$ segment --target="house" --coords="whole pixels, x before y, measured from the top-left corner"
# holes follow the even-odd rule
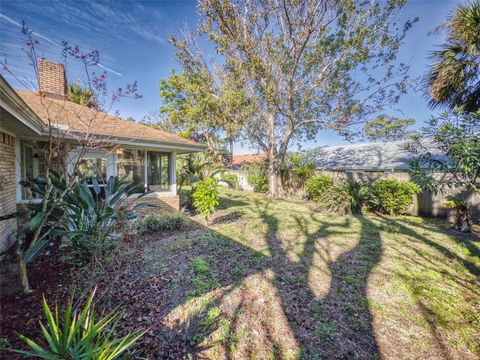
[[[408,141],[391,141],[393,142],[373,143],[364,143],[335,146],[322,147],[311,151],[310,159],[314,161],[316,169],[322,171],[340,172],[360,174],[363,173],[378,173],[395,172],[408,173],[410,167],[410,163],[416,155],[406,148]],[[441,152],[436,148],[430,145],[426,148],[433,156],[443,160],[444,157]]]
[[[96,178],[101,186],[111,175],[132,181],[152,193],[138,200],[157,204],[166,209],[179,210],[179,197],[176,191],[176,158],[178,154],[204,151],[206,146],[163,131],[129,121],[70,102],[66,98],[67,82],[63,65],[41,59],[38,63],[40,92],[36,93],[24,90],[14,90],[1,75],[0,77],[0,258],[16,240],[17,221],[16,216],[18,207],[25,203],[41,200],[33,198],[20,184],[21,180],[30,180],[41,174],[44,167],[46,151],[50,132],[63,137],[65,145],[65,158],[61,159],[64,167],[56,171],[72,171],[77,160],[82,159],[78,171],[88,178]],[[97,146],[85,148],[79,145],[86,140]]]
[[[416,155],[406,148],[408,141],[392,141],[394,142],[352,144],[319,148],[310,152],[310,159],[314,161],[317,175],[329,175],[335,178],[358,180],[371,183],[379,179],[394,178],[403,181],[411,181],[410,163]],[[465,197],[472,206],[472,215],[474,219],[480,219],[480,199],[470,193],[460,193],[453,191],[449,191],[443,194],[425,191],[417,195],[410,212],[413,215],[448,217],[453,217],[453,210],[444,208],[445,199],[448,194],[452,194]],[[445,160],[445,155],[431,144],[424,144],[425,150],[431,153],[433,157],[439,160]],[[441,177],[442,173],[436,175]]]
[[[235,170],[239,170],[242,166],[254,163],[259,163],[263,162],[267,160],[267,158],[266,154],[262,153],[255,153],[257,154],[252,154],[234,155],[232,158],[230,165],[230,169]]]

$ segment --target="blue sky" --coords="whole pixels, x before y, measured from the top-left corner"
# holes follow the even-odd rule
[[[17,76],[30,82],[33,77],[33,71],[22,48],[25,41],[18,25],[24,20],[32,30],[36,32],[39,40],[39,55],[61,62],[61,49],[58,44],[65,40],[88,52],[96,48],[100,53],[100,64],[107,70],[109,87],[113,89],[136,80],[143,98],[138,100],[124,99],[116,106],[122,117],[131,116],[137,120],[157,109],[161,103],[158,87],[160,78],[168,77],[172,68],[180,70],[168,41],[169,34],[179,35],[182,28],[186,26],[194,30],[198,23],[195,1],[163,1],[159,0],[131,1],[49,1],[0,0],[0,59],[7,62],[9,67]],[[450,11],[458,7],[459,1],[425,0],[410,0],[402,13],[403,19],[419,17],[419,20],[409,32],[398,59],[411,65],[411,76],[421,76],[427,69],[429,52],[443,42],[443,34],[429,34],[433,29],[445,20]],[[426,105],[426,101],[421,93],[410,91],[401,101],[395,116],[414,118],[419,126],[433,114]],[[346,142],[333,133],[320,132],[315,142],[309,142],[302,145],[303,149],[321,145],[338,145]],[[72,66],[68,70],[68,80],[82,80],[82,74]],[[256,151],[241,144],[236,144],[234,150],[237,154]],[[2,69],[2,74],[15,87],[24,87]]]

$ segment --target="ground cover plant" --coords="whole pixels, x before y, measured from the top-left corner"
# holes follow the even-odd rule
[[[221,206],[212,216],[209,227],[204,227],[201,215],[193,216],[198,224],[175,232],[148,232],[131,241],[118,251],[109,266],[96,280],[103,307],[110,309],[121,302],[125,314],[118,326],[119,333],[124,334],[133,329],[149,329],[139,342],[140,357],[175,359],[241,359],[250,358],[273,359],[373,359],[477,359],[480,352],[479,344],[480,244],[477,235],[457,233],[438,221],[406,216],[366,215],[335,215],[319,212],[308,204],[276,200],[260,194],[219,189]],[[8,320],[0,335],[13,344],[16,340],[15,330],[34,339],[39,309],[29,305],[28,296],[3,302]],[[32,263],[32,282],[37,286],[44,272],[52,278],[45,261],[37,265]],[[51,281],[42,284],[49,302],[60,296],[58,284],[51,285]],[[70,273],[57,263],[59,278]]]

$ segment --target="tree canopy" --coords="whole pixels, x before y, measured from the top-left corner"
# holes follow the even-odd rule
[[[354,1],[331,2],[326,0],[289,2],[281,1],[201,0],[198,6],[203,22],[199,32],[206,35],[213,43],[218,54],[223,57],[225,70],[232,78],[241,80],[237,84],[255,110],[242,129],[245,139],[269,155],[270,196],[279,196],[279,176],[281,165],[292,142],[300,143],[307,139],[313,139],[319,130],[330,129],[344,136],[350,136],[359,129],[349,131],[353,127],[370,120],[386,107],[396,104],[400,96],[406,89],[408,67],[396,61],[398,51],[407,31],[415,20],[398,25],[395,18],[406,1],[396,0],[384,2]]]
[[[446,41],[441,48],[432,54],[433,65],[427,75],[426,80],[430,106],[434,107],[441,106],[453,109],[460,106],[467,112],[474,112],[480,109],[480,0],[474,0],[461,5],[450,17],[445,24],[448,32]]]

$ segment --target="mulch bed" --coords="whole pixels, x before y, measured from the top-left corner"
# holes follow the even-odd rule
[[[42,295],[44,295],[51,309],[57,301],[61,314],[74,289],[76,294],[87,294],[95,283],[98,290],[95,299],[97,303],[97,316],[106,311],[119,307],[124,313],[117,329],[120,333],[125,334],[131,331],[148,330],[137,345],[134,357],[141,356],[150,359],[160,358],[171,359],[186,358],[186,350],[190,347],[189,340],[178,334],[165,331],[162,319],[168,311],[178,305],[172,296],[170,284],[175,276],[175,271],[171,269],[159,276],[156,272],[145,271],[143,260],[145,246],[152,242],[170,241],[177,231],[173,231],[160,234],[147,234],[141,238],[141,245],[125,238],[125,246],[129,248],[128,252],[123,251],[122,256],[114,256],[109,265],[93,276],[88,269],[79,269],[66,262],[63,250],[55,244],[28,266],[29,280],[32,292],[28,294],[18,294],[13,296],[1,295],[0,338],[7,339],[13,349],[28,349],[27,345],[16,334],[22,334],[36,341],[44,342],[38,322],[45,322],[42,309]],[[0,359],[23,359],[23,355],[0,350]],[[178,297],[182,300],[185,295],[182,290]],[[91,276],[88,280],[86,272]]]
[[[19,349],[26,349],[25,343],[18,337],[17,333],[24,335],[30,338],[36,338],[40,335],[41,331],[38,325],[39,321],[42,317],[42,293],[51,307],[56,302],[60,305],[64,304],[68,301],[72,276],[72,267],[63,260],[62,251],[56,243],[50,247],[32,263],[28,267],[29,281],[32,292],[28,294],[19,294],[12,296],[0,294],[0,307],[1,311],[0,324],[0,338],[7,338],[12,348]],[[18,354],[0,351],[1,359],[23,359],[24,357]]]

